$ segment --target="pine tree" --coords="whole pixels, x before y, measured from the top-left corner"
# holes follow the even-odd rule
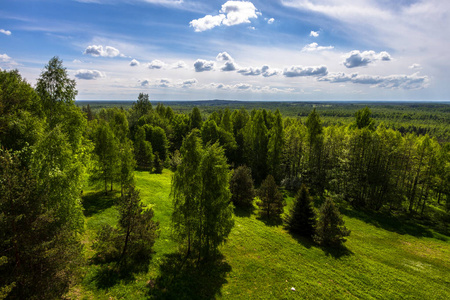
[[[272,175],[268,175],[266,179],[262,183],[258,191],[258,195],[261,200],[257,203],[260,208],[260,214],[268,219],[274,219],[279,217],[283,212],[284,207],[286,203],[282,195],[278,189],[278,187]]]
[[[253,184],[253,180],[251,176],[251,170],[246,166],[240,166],[234,170],[233,174],[230,181],[230,190],[232,194],[231,200],[235,206],[244,207],[251,207],[253,200],[255,196],[255,192]]]
[[[340,246],[347,240],[344,238],[350,235],[350,231],[344,226],[344,222],[338,210],[333,201],[328,197],[323,204],[320,209],[318,222],[317,223],[315,239],[317,242],[325,246],[329,246],[336,247]]]
[[[96,252],[96,260],[105,262],[114,261],[124,265],[128,262],[134,262],[148,259],[151,255],[153,246],[158,235],[159,222],[152,221],[154,214],[152,209],[146,208],[141,202],[138,190],[132,185],[121,199],[118,204],[118,208],[120,216],[117,229],[110,225],[105,225],[98,234],[97,241],[93,244],[93,248]]]
[[[316,220],[316,216],[312,202],[312,198],[310,197],[309,192],[305,185],[302,185],[296,196],[293,207],[291,208],[290,213],[285,220],[288,227],[290,231],[309,238],[313,237],[315,232]]]

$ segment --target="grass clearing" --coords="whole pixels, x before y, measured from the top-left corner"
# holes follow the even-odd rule
[[[223,258],[198,269],[189,261],[181,267],[181,257],[177,253],[177,245],[170,237],[170,220],[172,209],[170,196],[171,171],[166,170],[160,175],[136,171],[137,186],[141,191],[141,198],[144,203],[153,207],[156,220],[160,221],[160,236],[155,243],[153,256],[147,272],[134,274],[132,278],[117,278],[113,285],[105,287],[100,284],[99,267],[91,264],[86,267],[86,275],[81,284],[73,288],[69,296],[81,299],[208,299],[212,298],[229,299],[353,299],[450,299],[450,243],[448,237],[422,226],[401,222],[397,219],[379,215],[370,215],[349,209],[343,209],[345,224],[352,231],[343,249],[337,250],[322,248],[308,240],[291,235],[280,225],[268,225],[256,215],[243,211],[236,211],[235,225],[226,244],[221,247]],[[107,198],[93,191],[87,191],[84,198],[86,220],[86,250],[90,247],[95,232],[103,223],[115,223],[118,217],[113,198],[121,195],[119,192]],[[292,203],[292,198],[287,198],[288,206]],[[86,251],[88,258],[92,251]]]

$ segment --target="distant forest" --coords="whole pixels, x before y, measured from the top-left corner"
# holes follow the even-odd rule
[[[0,71],[0,268],[0,298],[35,299],[60,297],[67,291],[84,262],[80,233],[84,231],[84,218],[81,198],[85,182],[97,185],[106,195],[120,185],[121,199],[118,204],[120,216],[119,225],[102,228],[93,247],[97,261],[116,261],[120,267],[148,255],[157,236],[159,224],[152,220],[153,211],[142,207],[134,182],[135,168],[157,174],[169,168],[173,171],[172,195],[174,210],[172,218],[174,235],[186,249],[186,253],[202,260],[214,255],[231,230],[233,207],[246,204],[237,196],[249,192],[250,202],[257,196],[260,213],[264,218],[280,217],[284,204],[280,190],[298,194],[299,210],[297,215],[307,214],[313,198],[323,203],[317,225],[313,216],[299,230],[319,243],[342,244],[348,234],[334,204],[345,202],[358,210],[405,216],[447,232],[450,218],[450,106],[445,104],[364,104],[227,102],[185,103],[178,102],[171,105],[151,102],[148,94],[139,94],[136,101],[127,106],[123,103],[75,102],[77,92],[74,80],[70,79],[61,61],[55,57],[46,66],[34,88],[16,71]],[[331,233],[326,224],[326,217],[335,220],[338,231]],[[243,184],[239,189],[230,185],[240,171]],[[286,222],[295,228],[295,211]]]

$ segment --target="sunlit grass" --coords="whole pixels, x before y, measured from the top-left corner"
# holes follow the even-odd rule
[[[72,290],[70,295],[75,298],[98,299],[145,299],[155,295],[160,297],[183,299],[219,298],[228,299],[345,299],[361,298],[368,299],[450,299],[450,245],[449,238],[419,225],[401,223],[397,219],[371,216],[348,209],[344,210],[346,226],[352,231],[344,249],[337,250],[322,248],[307,239],[293,236],[280,225],[270,226],[253,214],[237,210],[235,218],[235,225],[226,244],[221,247],[223,261],[206,273],[185,271],[173,275],[172,290],[152,292],[155,280],[167,275],[167,259],[169,254],[176,253],[177,245],[170,237],[170,218],[172,210],[170,195],[171,171],[164,170],[163,175],[136,172],[137,187],[141,190],[141,201],[154,209],[155,217],[160,223],[160,236],[154,247],[154,254],[147,273],[136,274],[132,280],[118,280],[115,285],[100,289],[95,275],[99,266],[89,265],[83,282]],[[104,223],[115,223],[119,214],[110,201],[98,194],[98,203],[91,203],[86,223],[87,231],[86,240],[91,241],[96,230]],[[160,271],[162,264],[166,266],[165,272]],[[93,254],[87,249],[88,256]],[[288,198],[289,205],[293,198]]]

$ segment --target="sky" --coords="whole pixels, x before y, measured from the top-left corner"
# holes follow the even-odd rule
[[[3,2],[0,6],[0,69],[18,69],[24,78],[33,86],[46,64],[54,55],[62,59],[70,77],[76,79],[78,92],[77,100],[136,100],[139,93],[149,94],[151,100],[297,100],[450,100],[450,1],[445,0],[267,0],[263,1],[169,0],[16,0]]]

